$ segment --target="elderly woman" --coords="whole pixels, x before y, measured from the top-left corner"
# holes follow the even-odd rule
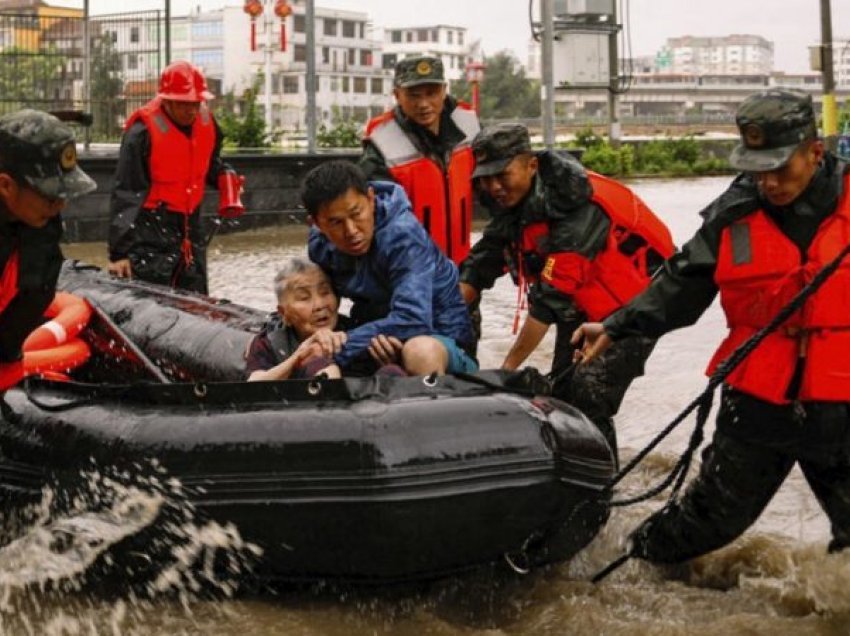
[[[345,331],[335,331],[339,327],[345,329],[347,318],[338,314],[339,300],[332,288],[330,281],[320,267],[302,258],[294,258],[275,276],[274,284],[280,322],[264,333],[254,338],[249,347],[246,357],[246,370],[249,381],[277,380],[308,377],[332,364],[332,355],[340,350],[346,339]],[[324,371],[330,375],[337,368],[333,365]]]

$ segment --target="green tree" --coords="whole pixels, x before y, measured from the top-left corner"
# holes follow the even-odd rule
[[[485,57],[484,62],[486,66],[483,80],[480,85],[481,113],[482,119],[502,119],[539,117],[541,112],[540,89],[539,82],[526,78],[524,69],[518,60],[508,51],[501,51],[492,56]],[[471,85],[464,79],[453,84],[452,93],[457,97],[471,103]]]
[[[38,54],[18,47],[11,47],[2,51],[0,67],[0,94],[8,110],[14,110],[24,107],[46,108],[50,99],[50,87],[57,79],[61,70],[61,59],[53,50]]]
[[[262,78],[258,76],[250,88],[245,90],[241,99],[237,100],[232,92],[228,93],[218,106],[215,115],[223,133],[225,145],[243,148],[263,148],[271,146],[271,136],[267,130],[265,120],[260,114],[257,105],[257,98],[260,82]],[[237,115],[237,104],[242,115]]]
[[[115,49],[111,37],[101,36],[92,41],[90,75],[91,107],[93,120],[91,133],[93,138],[105,140],[118,138],[121,134],[120,117],[125,114],[125,100],[120,98],[123,87],[121,58]]]

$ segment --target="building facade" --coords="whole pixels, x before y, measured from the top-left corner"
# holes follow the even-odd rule
[[[429,55],[440,58],[443,63],[448,84],[464,77],[467,64],[481,60],[482,56],[480,40],[471,38],[466,28],[452,25],[435,25],[431,26],[401,27],[386,27],[383,31],[383,67],[391,70],[399,60],[416,55]]]
[[[700,75],[768,75],[773,71],[774,53],[774,44],[759,35],[735,34],[721,37],[705,37],[685,36],[668,39],[665,46],[657,57],[660,72],[675,74]]]

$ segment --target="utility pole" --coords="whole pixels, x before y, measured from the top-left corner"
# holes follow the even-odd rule
[[[314,153],[316,149],[316,135],[317,131],[316,110],[316,93],[317,85],[315,51],[315,13],[314,0],[306,0],[305,11],[306,49],[306,74],[305,78],[306,104],[307,149],[309,153]]]
[[[541,0],[542,41],[541,60],[542,80],[541,84],[542,98],[542,114],[543,140],[547,150],[552,150],[555,140],[554,129],[554,87],[553,64],[554,22],[554,0]]]
[[[171,62],[171,0],[165,0],[164,4],[165,26],[164,30],[165,32],[165,66],[168,66]]]
[[[264,50],[264,110],[266,131],[271,132],[273,128],[272,97],[272,59],[274,42],[273,25],[274,15],[272,11],[273,6],[271,0],[265,0],[266,8],[264,12],[264,27],[266,36],[266,40]]]
[[[612,147],[618,148],[621,140],[621,127],[619,119],[619,93],[620,89],[618,45],[619,26],[617,20],[617,2],[615,1],[610,4],[612,9],[611,20],[612,27],[608,37],[609,60],[609,89],[608,100],[609,122],[609,140]]]
[[[822,110],[823,120],[823,135],[829,150],[835,151],[837,147],[837,108],[835,94],[834,69],[833,62],[833,43],[830,0],[820,0],[821,36],[821,57],[823,92]]]

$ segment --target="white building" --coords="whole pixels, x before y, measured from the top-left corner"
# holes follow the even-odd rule
[[[834,76],[836,86],[850,88],[850,38],[839,39],[833,42],[833,54]]]
[[[735,34],[721,37],[703,37],[685,36],[668,39],[660,57],[669,61],[669,65],[663,72],[675,74],[702,75],[768,75],[773,71],[774,51],[773,43],[760,36]]]
[[[466,28],[452,25],[435,25],[433,26],[399,27],[385,27],[383,34],[383,66],[387,69],[393,69],[397,61],[414,55],[428,55],[440,58],[443,63],[448,84],[464,77],[466,65],[471,62],[481,60],[480,40],[471,38]]]
[[[270,49],[272,128],[291,131],[306,129],[306,43],[304,5],[296,1],[293,6],[293,14],[285,19],[286,51],[282,50],[281,21],[275,16],[262,15],[256,22],[256,51],[250,49],[251,20],[240,6],[230,6],[211,11],[197,11],[187,16],[173,17],[171,33],[172,60],[187,59],[203,71],[215,92],[233,92],[237,97],[259,80],[258,106],[265,112],[265,90],[266,46]],[[353,118],[361,123],[392,106],[392,72],[381,67],[381,42],[372,39],[367,26],[367,13],[316,8],[315,12],[316,31],[317,117],[320,122]],[[152,19],[148,22],[118,23],[113,27],[115,48],[122,57],[125,72],[138,83],[137,89],[150,91],[150,82],[155,81],[164,62],[161,55],[154,52],[142,55],[137,52],[142,45],[156,51],[156,42],[165,42],[163,33],[157,33],[157,22]]]

